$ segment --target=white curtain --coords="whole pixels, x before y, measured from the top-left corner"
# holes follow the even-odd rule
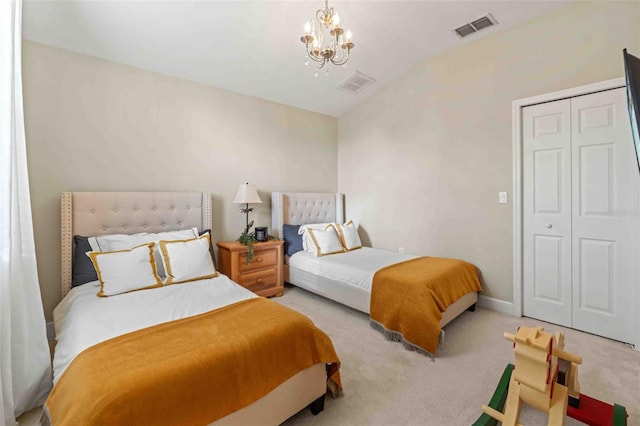
[[[37,272],[27,166],[22,92],[21,39],[22,0],[0,0],[0,383],[2,387],[0,395],[2,424],[13,425],[17,416],[30,409],[43,403],[51,387],[51,365]]]

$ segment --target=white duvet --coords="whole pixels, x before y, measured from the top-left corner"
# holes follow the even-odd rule
[[[384,267],[397,263],[416,258],[417,256],[366,247],[348,252],[318,257],[303,251],[299,251],[289,258],[289,266],[317,275],[370,291],[374,273]]]
[[[216,278],[143,290],[107,297],[96,297],[100,287],[97,281],[73,288],[55,309],[53,313],[57,344],[53,362],[54,384],[78,354],[89,347],[106,340],[126,333],[158,324],[199,314],[240,301],[258,296],[237,284],[221,274]]]

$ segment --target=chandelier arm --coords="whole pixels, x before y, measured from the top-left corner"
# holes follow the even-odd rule
[[[313,54],[308,52],[308,57],[315,62],[317,63],[315,64],[322,64],[320,67],[320,68],[325,65],[323,64],[326,62],[325,58],[313,55]]]
[[[346,49],[342,48],[343,44],[339,43],[339,40],[337,43],[338,48],[337,46],[336,52],[333,57],[331,61],[332,63],[336,64],[344,59],[346,54],[348,56],[348,52],[346,53]]]
[[[308,52],[306,52],[309,58],[317,62],[322,60],[325,59],[321,56],[315,54],[312,46],[308,46],[307,51]]]
[[[310,54],[309,53],[309,58],[314,62],[317,69],[321,69],[324,67],[328,60],[326,58],[322,57],[317,57]]]
[[[344,41],[342,38],[342,36],[338,37],[337,36],[336,42],[339,49],[344,55],[344,51],[346,50],[344,47]]]
[[[348,57],[343,60],[338,62],[334,61],[331,61],[333,65],[339,66],[343,65],[348,61]]]
[[[319,64],[320,63],[322,63],[322,65],[325,61],[325,59],[320,57],[316,58],[317,57],[312,57],[313,61]]]
[[[330,57],[331,62],[334,64],[335,64],[340,61],[344,58],[344,53],[343,49],[340,48],[336,50],[335,53],[331,59]]]
[[[307,44],[306,49],[307,56],[311,59],[315,61],[318,61],[318,56],[316,56],[313,52],[313,47],[311,43],[309,44]]]
[[[345,53],[343,53],[342,57],[339,59],[335,61],[331,61],[333,64],[338,66],[343,65],[348,61],[349,56],[349,52],[348,51]]]

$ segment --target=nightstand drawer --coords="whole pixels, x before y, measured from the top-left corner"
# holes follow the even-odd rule
[[[273,249],[269,250],[255,250],[253,259],[250,263],[246,263],[247,254],[245,253],[240,254],[239,259],[239,272],[254,270],[278,265],[277,264],[277,258],[278,252]]]
[[[238,283],[249,290],[255,292],[265,289],[277,286],[277,269],[275,268],[254,272],[240,274],[238,278]]]

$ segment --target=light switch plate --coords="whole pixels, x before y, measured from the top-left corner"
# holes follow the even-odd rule
[[[504,204],[508,203],[507,202],[507,192],[499,192],[499,203]]]

